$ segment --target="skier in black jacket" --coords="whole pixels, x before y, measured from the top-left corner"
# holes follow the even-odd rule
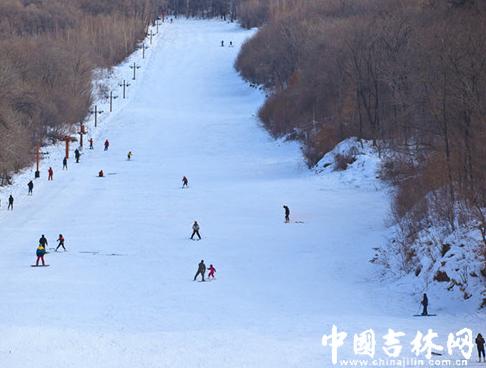
[[[290,215],[290,211],[288,206],[286,205],[283,206],[283,207],[285,211],[285,223],[289,223],[290,221],[289,217]]]
[[[427,294],[424,293],[423,295],[423,299],[422,299],[421,303],[423,307],[422,316],[427,316],[428,314],[428,299]]]
[[[32,195],[33,191],[34,184],[33,184],[32,180],[27,184],[28,186],[28,195]]]
[[[13,209],[14,199],[12,195],[10,195],[8,199],[8,206],[7,210],[9,210],[9,209],[13,211]]]
[[[486,362],[485,353],[485,349],[484,347],[485,341],[481,334],[479,332],[475,340],[477,347],[479,358],[479,362],[481,362],[481,356],[483,357],[483,361]]]
[[[194,281],[196,281],[197,276],[200,275],[201,275],[202,279],[202,281],[205,281],[204,277],[205,279],[206,266],[203,259],[201,261],[198,266],[198,270],[195,276],[194,277]]]
[[[47,239],[45,238],[44,233],[39,240],[39,244],[43,246],[45,248],[47,247],[48,243]]]
[[[80,153],[79,149],[76,149],[74,153],[75,153],[76,164],[77,163],[79,163],[81,153],[80,155]]]

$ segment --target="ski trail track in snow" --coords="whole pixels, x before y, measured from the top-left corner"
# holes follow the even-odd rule
[[[252,34],[231,24],[215,21],[179,20],[161,27],[164,37],[159,40],[137,81],[128,89],[128,102],[99,125],[94,151],[85,150],[79,165],[70,160],[68,173],[55,166],[54,181],[47,184],[45,175],[35,182],[34,197],[20,197],[13,212],[1,214],[2,255],[0,259],[3,281],[0,287],[0,367],[7,367],[223,367],[321,367],[330,366],[330,350],[321,346],[322,333],[329,334],[332,323],[352,334],[371,327],[383,335],[389,327],[413,335],[417,329],[435,328],[440,334],[471,325],[475,312],[452,316],[444,305],[444,315],[426,321],[411,318],[417,307],[407,290],[390,289],[376,281],[376,267],[367,262],[387,235],[384,225],[389,201],[387,194],[368,187],[343,185],[336,176],[317,177],[306,169],[298,145],[272,140],[254,117],[264,98],[260,92],[248,87],[232,68],[240,45]],[[50,253],[45,257],[51,267],[43,269],[30,268],[39,236],[46,233],[52,248],[59,232],[65,235],[68,252]],[[192,282],[199,260],[216,265],[216,280],[206,283]],[[203,241],[189,241],[193,220],[200,222]],[[292,220],[304,223],[283,224],[283,204],[290,205]],[[353,357],[350,341],[340,351],[341,357]],[[234,42],[235,48],[219,47],[221,39]],[[182,175],[189,177],[189,189],[181,189]],[[109,151],[103,152],[102,143],[106,137],[111,143]],[[129,149],[134,153],[133,162],[125,159]],[[107,174],[105,178],[95,177],[101,168]]]

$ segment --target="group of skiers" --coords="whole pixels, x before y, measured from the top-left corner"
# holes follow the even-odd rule
[[[39,266],[40,261],[44,267],[45,265],[45,261],[44,257],[47,252],[46,248],[48,244],[47,238],[43,234],[39,240],[39,244],[36,250],[36,254],[37,258],[36,262],[36,266]],[[59,234],[58,240],[58,244],[55,250],[57,252],[61,246],[63,250],[66,251],[65,244],[64,245],[65,240],[63,235]],[[33,191],[34,185],[31,179],[28,184],[28,195],[32,195]],[[81,154],[77,147],[75,151],[74,151],[76,163],[79,163]],[[48,170],[48,181],[52,181],[54,172],[51,166]],[[9,200],[9,205],[8,209],[13,210],[13,204],[14,200],[12,195],[10,195]],[[91,137],[89,140],[89,148],[94,150],[94,142]],[[107,138],[104,143],[104,150],[107,151],[110,144]],[[67,157],[64,157],[63,162],[63,170],[67,170]],[[101,169],[98,174],[99,177],[104,177],[104,173]],[[130,160],[132,155],[132,151],[129,151],[128,156],[128,160]]]
[[[15,200],[12,194],[10,194],[7,200],[8,204],[6,209],[13,211],[14,205]],[[33,195],[34,184],[33,180],[29,180],[27,184],[28,190],[28,197]],[[47,173],[48,175],[48,181],[53,181],[54,169],[50,166]],[[74,151],[76,163],[79,163],[81,154],[78,148]],[[68,160],[65,156],[63,160],[63,165],[62,170],[68,170],[68,164],[67,166]],[[104,143],[104,149],[106,152],[109,148],[110,143],[107,138]],[[188,187],[188,179],[184,176],[182,180],[183,182],[183,188]],[[129,151],[127,155],[127,160],[130,161],[133,155],[132,151]],[[93,145],[94,143],[92,138],[90,138],[89,141],[90,146],[89,147],[90,149],[94,149]],[[98,173],[98,177],[104,177],[104,171],[100,170]],[[0,205],[1,207],[1,200]]]
[[[479,360],[480,363],[481,361],[481,357],[483,357],[483,362],[486,362],[485,351],[485,341],[480,332],[477,336],[475,340],[475,341],[477,348]],[[422,308],[422,312],[419,316],[435,316],[429,314],[428,311],[429,302],[428,297],[426,293],[424,293],[421,302]]]
[[[76,163],[79,163],[81,155],[81,154],[78,148],[74,151],[75,159]],[[68,158],[66,157],[64,157],[63,162],[63,170],[68,170]]]
[[[206,266],[203,259],[201,261],[198,266],[198,269],[194,277],[195,282],[197,278],[200,274],[201,278],[201,281],[204,282],[205,280]],[[211,263],[208,269],[209,270],[207,279],[209,280],[215,278],[215,274],[216,270],[212,264]]]
[[[34,185],[33,180],[29,180],[27,184],[28,190],[28,195],[32,197],[33,193]],[[12,194],[8,198],[8,203],[7,210],[13,210],[14,204],[14,198]],[[53,181],[54,175],[54,169],[50,166],[47,171],[48,177],[48,181]],[[77,147],[74,152],[76,163],[80,163],[81,152]],[[62,168],[64,170],[68,170],[68,161],[67,157],[63,157]],[[104,150],[107,151],[110,144],[107,138],[104,143]],[[95,143],[91,137],[89,140],[90,147],[89,145],[89,149],[94,149],[93,144]],[[103,178],[104,174],[102,169],[97,175]],[[128,160],[131,160],[132,154],[131,150],[128,153]],[[0,204],[1,206],[1,201]]]
[[[44,267],[45,263],[44,256],[47,253],[46,248],[48,244],[47,240],[43,234],[39,241],[39,245],[36,250],[36,254],[37,258],[36,262],[36,266],[39,266],[40,261]],[[200,226],[198,222],[194,220],[192,227],[192,233],[189,239],[194,240],[195,235],[200,241],[202,238],[200,232]],[[203,282],[205,281],[206,267],[202,259],[198,266],[198,270],[194,278],[194,281],[200,274]],[[285,212],[285,223],[290,223],[290,208],[285,204],[283,207]],[[64,238],[62,234],[59,234],[58,245],[55,250],[58,251],[61,247],[66,251],[64,244]],[[214,266],[211,264],[208,269],[208,279],[214,278],[216,270]],[[187,177],[183,175],[182,180],[182,188],[189,188],[189,181]],[[28,195],[32,195],[34,184],[31,179],[28,184]],[[49,167],[48,172],[48,180],[51,181],[53,180],[54,171],[52,167]],[[76,163],[79,163],[81,154],[78,148],[74,151]],[[10,194],[8,209],[13,210],[14,197]],[[104,150],[107,151],[109,149],[110,143],[107,138],[104,143]],[[89,140],[89,148],[94,150],[94,142],[91,137]],[[67,157],[64,157],[63,162],[63,170],[67,170]],[[131,160],[133,155],[132,151],[129,151],[127,155],[127,160]],[[105,175],[103,170],[98,171],[98,177],[104,177]],[[222,46],[224,46],[224,41],[222,41]],[[233,44],[230,41],[230,46]]]
[[[205,280],[206,265],[202,259],[198,266],[198,270],[194,278],[194,282],[198,276],[201,275],[202,281],[206,281]],[[194,221],[192,228],[192,234],[190,238],[192,240],[194,240],[194,236],[197,236],[201,241],[201,236],[199,232],[200,227],[197,221]],[[285,223],[290,223],[290,210],[287,205],[283,205],[285,213]],[[212,263],[209,268],[208,279],[213,278],[216,271]],[[188,186],[188,179],[184,176],[182,180],[183,184],[183,188]],[[426,307],[425,308],[425,312],[427,312]]]
[[[41,237],[39,240],[39,244],[36,250],[36,254],[37,258],[35,266],[39,267],[39,262],[40,260],[42,262],[42,266],[46,266],[44,257],[47,252],[48,241],[44,234],[43,233]],[[67,251],[64,244],[65,240],[63,235],[59,233],[59,236],[57,240],[58,244],[55,250],[56,252],[62,247],[64,251]]]
[[[194,281],[196,281],[196,279],[200,274],[201,276],[201,281],[205,281],[206,266],[203,259],[201,262],[199,263],[197,272],[195,276],[194,277]],[[190,238],[192,240],[194,240],[194,236],[197,236],[199,240],[201,240],[201,236],[199,232],[200,228],[200,227],[197,221],[194,221],[193,225],[192,226],[192,234]],[[212,264],[209,267],[208,280],[212,278],[213,279],[215,278],[215,274],[216,270]],[[182,180],[183,186],[182,184],[182,188],[187,188],[188,186],[188,180],[186,176],[183,176]]]
[[[205,278],[206,270],[209,270],[207,279],[209,280],[215,278],[215,274],[216,270],[214,266],[211,263],[208,269],[207,269],[203,259],[199,264],[197,271],[194,277],[194,282],[200,274],[202,282],[206,281]],[[200,226],[197,221],[194,221],[192,228],[192,234],[190,238],[192,240],[194,240],[194,236],[197,236],[200,241],[202,239],[200,233]],[[188,178],[185,176],[183,176],[182,181],[182,188],[188,188]]]
[[[224,40],[222,40],[221,43],[221,47],[224,47],[225,45]],[[233,47],[233,43],[231,40],[229,43],[229,47]]]
[[[44,257],[47,252],[46,248],[47,248],[48,243],[47,239],[43,234],[39,240],[39,244],[36,250],[36,254],[37,258],[36,262],[36,266],[39,266],[40,261],[44,267],[45,265],[45,261]],[[195,220],[192,227],[193,232],[190,239],[193,239],[196,235],[200,241],[202,236],[199,234],[200,226]],[[200,274],[202,277],[202,281],[206,281],[204,279],[206,268],[203,261],[199,265],[198,273],[195,278]],[[64,238],[62,234],[59,234],[58,245],[55,251],[57,252],[61,246],[66,251],[64,243]],[[210,264],[208,276],[209,279],[214,278],[216,270],[213,265]],[[182,188],[188,188],[189,182],[187,177],[183,175],[182,182]],[[28,195],[32,195],[34,184],[31,179],[28,184]],[[51,166],[48,170],[48,179],[49,181],[53,180],[53,176],[54,172]],[[79,163],[81,152],[76,148],[75,153],[76,162]],[[14,200],[12,195],[10,195],[8,209],[13,209],[13,204]],[[104,143],[104,150],[106,151],[109,149],[110,143],[107,138]],[[67,170],[67,157],[64,157],[63,162],[63,170]],[[94,143],[92,137],[89,140],[89,148],[94,149],[93,145]],[[133,155],[132,151],[129,151],[126,159],[130,161]],[[104,177],[104,170],[100,170],[97,177]]]

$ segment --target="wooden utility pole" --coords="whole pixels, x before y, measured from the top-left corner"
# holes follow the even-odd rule
[[[154,31],[151,31],[147,33],[147,36],[150,36],[150,44],[152,44],[152,39],[154,35],[155,37],[155,33],[152,32]]]
[[[117,98],[118,98],[118,96],[114,96],[113,94],[113,90],[112,92],[111,90],[109,96],[105,96],[108,98],[109,98],[110,108],[110,113],[112,112],[113,108],[113,100]]]
[[[142,58],[145,59],[145,50],[149,48],[149,46],[146,46],[144,42],[142,45]]]
[[[102,110],[97,110],[97,105],[95,105],[94,108],[94,110],[90,111],[90,114],[94,114],[94,117],[95,127],[97,127],[97,118],[98,114],[104,113],[103,112]]]
[[[130,68],[133,69],[133,75],[132,79],[135,80],[136,78],[136,70],[142,68],[134,62],[131,66],[130,64]]]
[[[85,127],[83,123],[81,121],[80,123],[80,130],[78,134],[80,135],[80,147],[83,147],[83,137],[86,132],[85,131]]]
[[[126,88],[130,86],[129,82],[128,84],[124,79],[122,84],[121,82],[119,85],[121,87],[123,87],[123,99],[127,98],[126,97]]]

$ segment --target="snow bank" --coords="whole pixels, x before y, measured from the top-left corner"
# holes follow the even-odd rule
[[[389,237],[384,243],[377,247],[372,262],[380,265],[384,278],[418,297],[426,291],[434,299],[442,300],[452,308],[463,308],[464,299],[471,310],[484,303],[486,296],[484,282],[486,275],[483,258],[481,254],[482,240],[477,224],[472,223],[465,225],[456,224],[456,230],[452,232],[447,224],[439,223],[428,218],[421,228],[414,241],[409,244],[403,244],[409,241],[402,231],[402,227],[408,219],[402,219],[402,223],[398,224],[393,220],[388,221]],[[376,147],[373,146],[371,141],[364,140],[360,141],[354,137],[340,142],[334,149],[326,154],[316,165],[315,170],[319,175],[334,176],[340,183],[354,186],[384,190],[392,195],[394,189],[380,180],[379,173],[382,163],[382,159]],[[429,200],[434,201],[431,194]],[[392,196],[388,195],[391,203]]]
[[[315,171],[319,174],[334,175],[338,176],[339,180],[345,183],[360,187],[365,186],[371,187],[376,189],[383,187],[384,183],[380,182],[378,172],[381,164],[381,160],[377,149],[373,146],[371,141],[365,140],[358,140],[355,136],[340,142],[333,150],[329,152],[319,161],[315,167]],[[342,158],[349,159],[350,162],[343,171],[338,164],[340,156]]]
[[[457,225],[453,232],[448,225],[427,218],[428,223],[423,225],[413,241],[408,240],[402,231],[400,223],[392,226],[390,241],[378,251],[374,259],[377,263],[381,263],[396,280],[412,292],[418,294],[426,292],[438,299],[447,300],[451,308],[455,307],[472,311],[483,304],[486,296],[485,289],[484,257],[481,253],[482,243],[479,230],[475,224]],[[403,222],[408,220],[403,218]]]

